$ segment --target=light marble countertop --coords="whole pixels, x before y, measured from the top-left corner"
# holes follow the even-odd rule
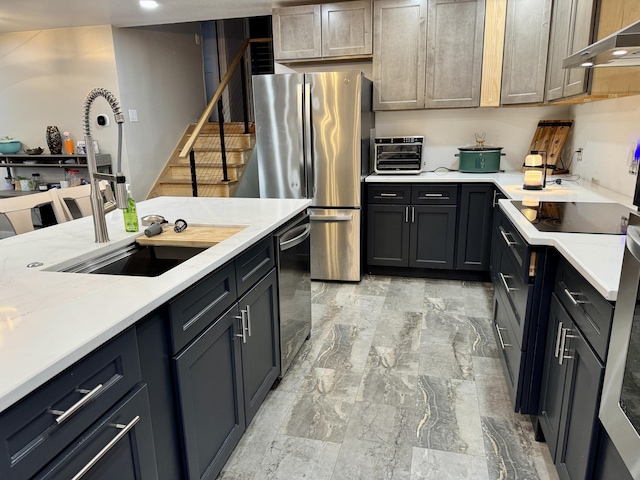
[[[623,204],[636,211],[631,198],[583,180],[576,181],[564,180],[562,184],[551,183],[542,191],[523,190],[523,173],[517,172],[475,174],[444,171],[440,172],[423,173],[419,175],[370,175],[364,180],[368,183],[399,183],[444,182],[467,183],[489,182],[495,184],[510,199],[499,201],[500,206],[527,242],[531,245],[543,245],[555,247],[607,300],[616,301],[622,262],[625,245],[625,235],[557,233],[538,231],[521,213],[510,200],[527,200],[570,202],[610,202]],[[546,177],[549,183],[563,176]]]
[[[92,219],[88,217],[0,240],[0,412],[176,295],[278,228],[310,205],[308,200],[160,197],[137,204],[138,215],[161,214],[170,222],[183,217],[189,224],[238,225],[247,228],[157,277],[140,277],[67,273],[49,271],[130,244],[140,233],[128,233],[124,231],[122,212],[117,210],[106,215],[110,243],[95,244]],[[30,262],[43,262],[43,267],[27,268]]]

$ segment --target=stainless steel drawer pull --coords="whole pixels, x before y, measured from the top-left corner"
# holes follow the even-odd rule
[[[380,196],[383,197],[397,197],[397,194],[395,193],[380,193]]]
[[[563,327],[563,322],[558,322],[558,326],[555,351],[555,356],[557,359],[560,353],[560,346],[562,333]]]
[[[66,411],[50,410],[50,414],[51,413],[58,416],[55,420],[58,425],[62,424],[65,421],[95,397],[96,397],[103,388],[103,384],[100,384],[91,390],[81,389],[76,390],[77,392],[85,394],[80,400],[73,405]]]
[[[583,295],[579,292],[571,292],[566,288],[564,288],[564,291],[569,298],[573,305],[577,307],[581,304],[585,304],[590,302],[578,300],[574,297]]]
[[[507,329],[503,327],[499,327],[498,324],[495,324],[497,333],[499,338],[500,343],[503,350],[507,348],[508,347],[512,347],[512,345],[510,344],[505,344],[501,333],[501,330],[505,330]]]
[[[136,416],[131,422],[125,425],[119,424],[112,425],[121,431],[87,463],[71,480],[78,480],[84,476],[87,472],[119,442],[122,438],[126,436],[131,429],[139,422],[141,416]]]
[[[423,196],[423,198],[427,198],[432,197],[430,198],[437,197],[441,197],[445,196],[441,193],[425,193]]]
[[[516,245],[517,245],[517,242],[514,241],[509,239],[506,235],[510,235],[501,228],[500,231],[501,234],[506,243],[509,247]]]
[[[237,334],[236,333],[236,337],[242,338],[244,344],[245,343],[247,342],[246,336],[247,328],[247,324],[245,314],[246,312],[243,310],[241,310],[241,315],[239,316],[235,316],[235,318],[241,321],[241,323],[240,327],[241,333]]]
[[[507,278],[512,278],[512,276],[505,275],[501,272],[498,272],[499,276],[501,279],[501,280],[507,291],[508,292],[514,291],[518,289],[516,288],[510,287],[507,282]]]

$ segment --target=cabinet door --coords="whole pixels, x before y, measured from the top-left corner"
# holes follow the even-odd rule
[[[501,103],[505,105],[510,104],[539,103],[544,101],[545,84],[552,0],[538,0],[534,1],[511,1],[507,3],[507,11],[503,65]]]
[[[242,363],[245,421],[247,426],[257,412],[264,399],[280,373],[280,342],[278,318],[278,306],[276,270],[272,269],[270,273],[264,278],[244,296],[239,300],[238,304],[245,328],[242,346]]]
[[[456,205],[438,205],[436,206],[411,206],[411,222],[409,266],[421,268],[454,269],[455,238],[456,230]]]
[[[424,108],[426,44],[426,0],[374,0],[374,46],[373,50],[374,110],[395,110]]]
[[[153,438],[146,385],[138,387],[101,419],[94,424],[55,460],[44,468],[34,479],[41,480],[81,478],[88,480],[157,480],[156,458],[153,446]]]
[[[320,5],[307,5],[293,7],[273,8],[272,13],[274,60],[286,60],[316,58],[321,58],[321,18]]]
[[[464,270],[475,270],[486,271],[489,267],[491,245],[494,189],[491,185],[462,185],[461,193],[460,216],[458,230],[458,242],[456,252],[456,268]]]
[[[478,107],[480,103],[480,89],[482,65],[484,27],[485,0],[428,0],[427,27],[426,86],[426,108]]]
[[[604,369],[603,365],[592,350],[579,329],[573,323],[565,333],[566,345],[564,356],[567,366],[567,376],[564,396],[561,427],[556,458],[556,464],[561,477],[573,480],[591,478],[594,464],[597,443],[601,426],[597,417],[600,403],[600,399]]]
[[[409,242],[410,234],[409,213],[410,207],[406,205],[369,205],[367,216],[367,263],[371,265],[405,267],[409,266]]]
[[[182,433],[187,479],[191,480],[204,479],[215,479],[241,437],[245,427],[241,356],[241,339],[236,335],[238,310],[234,306],[210,326],[174,359],[182,425]]]
[[[335,57],[351,55],[372,55],[372,17],[371,0],[358,0],[354,1],[321,5],[322,19],[322,57]]]
[[[567,56],[572,54],[587,46],[591,43],[594,19],[595,0],[573,0],[572,22],[570,26],[571,32],[568,43]],[[567,97],[576,95],[586,93],[588,88],[588,76],[591,69],[583,68],[566,69],[565,83],[563,90],[563,97]]]
[[[553,460],[557,461],[557,449],[561,420],[564,390],[567,368],[567,363],[559,364],[558,352],[563,329],[571,324],[570,318],[559,302],[555,294],[552,295],[544,363],[540,399],[540,423]]]

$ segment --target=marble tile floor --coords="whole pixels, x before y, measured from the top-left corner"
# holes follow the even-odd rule
[[[359,283],[313,282],[313,327],[310,340],[306,342],[284,379],[272,390],[225,466],[218,480],[347,480],[362,479],[371,480],[465,479],[480,480],[557,480],[557,475],[546,444],[534,441],[530,419],[512,411],[491,328],[492,286],[488,283],[377,276],[367,276]]]

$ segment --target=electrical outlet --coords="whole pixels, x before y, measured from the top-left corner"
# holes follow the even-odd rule
[[[138,122],[138,119],[137,110],[133,109],[129,109],[128,111],[130,120],[130,122]]]
[[[581,162],[583,158],[583,150],[582,148],[578,148],[576,151],[576,160],[579,162]]]

